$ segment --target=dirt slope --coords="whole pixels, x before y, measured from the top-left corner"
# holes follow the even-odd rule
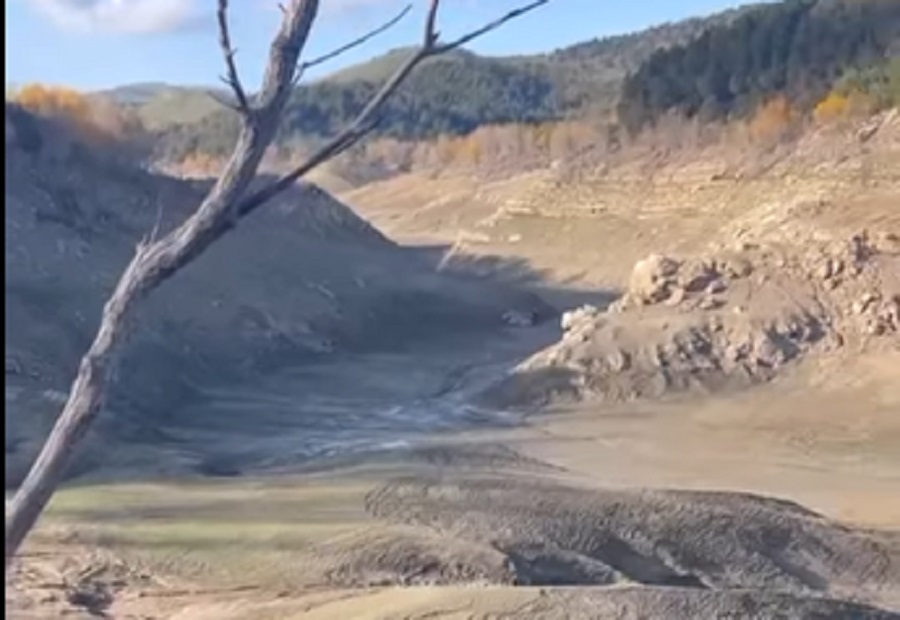
[[[528,315],[546,310],[536,298],[491,283],[439,274],[418,251],[400,248],[342,204],[314,186],[302,186],[253,217],[155,295],[141,313],[141,327],[121,364],[108,417],[124,435],[165,440],[165,424],[175,422],[182,407],[210,388],[253,384],[278,368],[354,352],[397,350],[406,344],[499,330],[509,310]],[[207,184],[151,175],[66,138],[62,130],[8,107],[5,176],[6,291],[5,304],[7,429],[8,484],[16,479],[34,449],[36,436],[48,428],[98,320],[101,305],[140,239],[155,229],[162,233],[183,219],[199,201]]]
[[[720,243],[731,245],[735,239],[752,243],[768,238],[793,243],[797,232],[844,239],[867,227],[870,231],[900,231],[900,211],[896,207],[897,188],[900,183],[900,114],[894,112],[848,126],[809,131],[799,142],[772,148],[742,148],[727,144],[702,148],[640,145],[598,166],[572,173],[562,169],[541,170],[508,178],[473,181],[472,174],[406,175],[341,194],[342,198],[395,239],[432,239],[455,245],[458,255],[497,255],[518,257],[551,280],[591,288],[624,287],[634,264],[652,253],[683,255],[703,253]]]
[[[762,589],[798,594],[825,593],[874,598],[900,584],[896,552],[886,541],[849,531],[789,502],[739,494],[666,491],[587,492],[550,485],[483,480],[454,482],[434,480],[396,482],[370,495],[368,506],[377,515],[406,525],[427,524],[438,550],[453,549],[443,537],[458,540],[459,548],[447,560],[435,556],[428,571],[408,574],[403,553],[387,553],[376,544],[358,545],[351,566],[355,572],[406,583],[488,582],[543,586],[636,584],[721,590]],[[409,556],[429,555],[427,538],[409,541]]]

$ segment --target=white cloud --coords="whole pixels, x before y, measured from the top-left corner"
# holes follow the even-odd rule
[[[197,14],[197,5],[195,0],[29,0],[32,5],[61,29],[83,33],[108,32],[143,34],[170,31],[180,28],[193,21]]]

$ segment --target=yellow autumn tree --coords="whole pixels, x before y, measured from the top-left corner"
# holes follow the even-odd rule
[[[81,138],[91,142],[119,140],[140,131],[141,126],[140,121],[136,114],[125,110],[108,99],[90,98],[76,90],[66,87],[31,83],[23,86],[12,94],[11,100],[34,114],[60,119],[73,129]]]
[[[748,126],[751,137],[756,141],[770,143],[782,140],[788,133],[798,118],[789,100],[782,94],[771,99],[759,107],[750,121]]]
[[[816,123],[822,125],[830,124],[846,118],[850,111],[850,98],[843,94],[833,91],[820,101],[813,110],[813,117]]]
[[[31,112],[45,116],[61,117],[81,126],[91,123],[91,107],[87,100],[81,93],[65,87],[49,86],[34,83],[25,85],[14,94],[14,101]]]

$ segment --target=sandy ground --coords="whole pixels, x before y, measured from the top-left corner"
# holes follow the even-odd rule
[[[888,354],[846,364],[799,371],[753,391],[727,396],[598,409],[581,405],[542,413],[518,428],[470,431],[423,438],[410,447],[387,450],[361,459],[332,461],[315,471],[282,469],[278,474],[232,479],[74,486],[57,496],[51,513],[14,574],[18,575],[7,595],[7,606],[18,618],[49,618],[76,611],[72,601],[96,600],[97,609],[115,618],[353,618],[640,617],[631,596],[622,595],[622,615],[590,615],[611,601],[610,587],[516,587],[486,583],[430,585],[412,581],[409,587],[333,581],[342,557],[360,565],[369,559],[352,555],[360,549],[375,549],[393,536],[418,535],[432,528],[406,529],[369,509],[371,492],[397,480],[501,480],[513,490],[522,480],[596,491],[638,489],[748,492],[791,501],[852,526],[900,535],[900,429],[895,414],[900,392],[889,381],[900,357]],[[896,591],[886,591],[875,601],[885,609],[900,610]],[[697,600],[693,618],[731,607]],[[640,591],[645,602],[648,587],[622,583],[613,590]],[[665,606],[648,608],[649,617],[665,617]],[[699,594],[687,588],[678,605]],[[761,612],[740,617],[774,617]]]
[[[870,526],[900,527],[900,422],[900,391],[895,384],[900,352],[852,358],[839,358],[801,368],[770,384],[729,395],[675,399],[662,403],[638,403],[598,409],[582,405],[569,406],[534,418],[530,427],[510,433],[508,441],[520,452],[566,469],[589,485],[733,489],[789,498],[840,519]]]

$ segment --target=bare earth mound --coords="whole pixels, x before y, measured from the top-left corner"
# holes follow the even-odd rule
[[[366,504],[374,515],[399,525],[388,530],[337,542],[322,553],[339,564],[327,574],[339,585],[443,585],[466,584],[536,586],[610,586],[610,590],[557,594],[571,613],[590,603],[614,610],[618,604],[637,617],[684,618],[738,609],[764,619],[784,612],[793,617],[839,617],[853,607],[817,597],[847,598],[877,602],[883,595],[895,595],[900,579],[900,550],[875,535],[849,529],[790,502],[734,493],[671,491],[590,491],[532,482],[473,480],[458,481],[396,481],[370,494]],[[889,617],[859,608],[860,617]],[[751,596],[753,591],[766,591],[766,596]]]
[[[589,589],[584,591],[550,591],[536,602],[518,610],[519,617],[550,619],[575,618],[614,618],[624,620],[656,620],[708,618],[752,618],[756,620],[779,620],[785,618],[801,620],[838,620],[849,618],[864,620],[895,620],[897,614],[857,604],[824,599],[755,592],[727,592],[662,588],[633,590],[623,589],[604,593]]]
[[[864,233],[840,242],[801,244],[802,251],[781,245],[746,245],[738,249],[682,260],[654,254],[634,267],[625,295],[605,312],[589,306],[564,314],[562,321],[564,334],[560,342],[521,364],[511,376],[484,394],[487,401],[502,406],[537,406],[561,398],[593,398],[613,401],[662,396],[673,392],[710,391],[727,387],[743,387],[773,378],[784,366],[808,356],[847,348],[855,351],[897,347],[900,339],[900,238],[882,233],[876,241]]]

